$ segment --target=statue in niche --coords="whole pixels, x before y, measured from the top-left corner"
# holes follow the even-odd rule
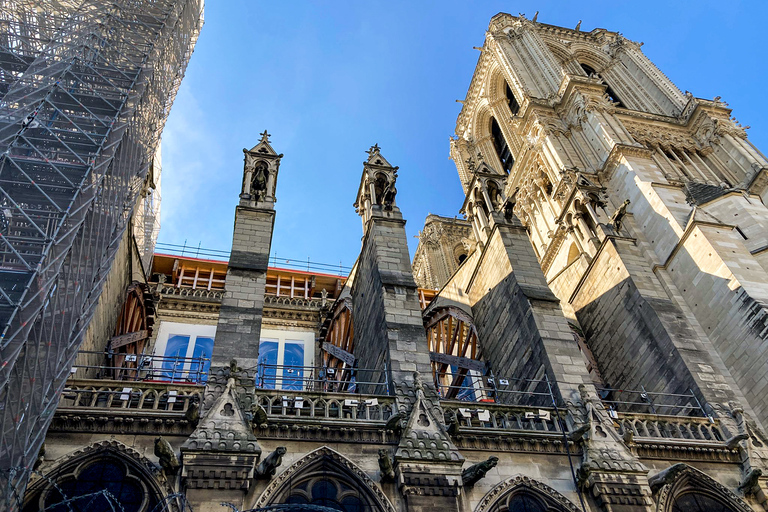
[[[391,211],[397,191],[395,187],[395,180],[389,178],[383,174],[378,174],[374,183],[374,185],[376,196],[376,204],[383,206],[385,211]]]
[[[250,194],[255,201],[260,201],[264,200],[267,194],[267,189],[268,171],[266,163],[260,162],[254,169],[251,181]]]

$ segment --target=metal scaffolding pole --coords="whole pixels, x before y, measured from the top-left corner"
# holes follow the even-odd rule
[[[92,315],[125,228],[129,222],[171,106],[202,25],[203,0],[1,0],[0,13],[0,498],[22,495],[30,470],[3,481],[9,467],[31,467],[42,443],[66,379]]]

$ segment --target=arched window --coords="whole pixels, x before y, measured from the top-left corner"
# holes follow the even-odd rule
[[[736,510],[717,499],[711,496],[696,492],[687,492],[675,498],[671,508],[671,512],[736,512]]]
[[[736,495],[730,490],[701,471],[680,462],[649,478],[650,487],[656,498],[658,506],[657,510],[661,512],[748,512],[753,510],[745,501]]]
[[[308,454],[275,477],[271,490],[267,490],[256,501],[254,510],[270,510],[272,506],[277,506],[286,504],[324,507],[344,512],[394,512],[394,508],[383,493],[376,486],[367,475],[350,461],[329,448],[324,447]]]
[[[491,118],[491,131],[496,152],[504,171],[508,174],[514,165],[514,158],[511,153],[510,149],[498,124],[494,118]]]
[[[601,75],[600,77],[607,86],[606,93],[611,101],[617,104],[617,106],[624,108],[625,106],[618,96],[607,81]],[[599,76],[595,70],[590,66],[586,64],[581,64],[581,69],[585,72],[587,76],[595,75]]]
[[[48,512],[83,512],[97,510],[110,510],[122,508],[125,512],[151,512],[161,499],[139,469],[121,457],[106,451],[87,458],[56,472],[42,489],[32,489],[26,500],[25,512],[44,510]]]
[[[509,108],[512,114],[516,116],[520,109],[520,106],[513,93],[509,85],[505,82],[506,89],[505,87],[506,96]]]
[[[507,503],[507,512],[547,512],[547,507],[543,502],[527,492],[520,492],[511,496]]]
[[[520,475],[500,483],[488,492],[475,512],[577,512],[581,511],[572,502],[559,493],[542,482],[535,481],[525,476]]]

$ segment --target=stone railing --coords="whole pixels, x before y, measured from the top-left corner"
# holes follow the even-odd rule
[[[57,414],[78,413],[98,414],[100,412],[112,414],[122,411],[133,413],[137,412],[167,415],[184,415],[192,402],[200,400],[204,386],[173,383],[159,383],[128,381],[70,379],[67,384],[60,398]]]
[[[450,426],[452,422],[459,433],[499,431],[540,433],[562,435],[560,424],[557,420],[554,409],[548,408],[536,408],[489,403],[485,403],[441,400],[441,405],[446,415],[446,421]]]
[[[266,293],[265,296],[265,305],[278,306],[298,307],[314,309],[322,309],[324,300],[320,299],[316,299],[312,298],[308,299],[297,297],[292,298],[285,296],[278,297],[273,294]],[[325,305],[331,305],[334,301],[330,299],[325,299]]]
[[[725,436],[716,420],[712,420],[708,418],[671,416],[637,413],[618,413],[617,422],[619,426],[619,434],[626,436],[629,431],[636,442],[658,442],[662,440],[668,440],[686,442],[695,441],[708,442],[720,444],[724,444]]]
[[[208,290],[204,288],[199,288],[195,289],[188,287],[179,287],[167,285],[161,286],[155,284],[155,291],[162,296],[176,297],[181,298],[188,298],[193,300],[216,301],[221,301],[224,294],[224,290]]]
[[[297,423],[330,424],[350,423],[357,425],[369,424],[379,426],[383,426],[394,413],[396,408],[393,397],[369,395],[345,395],[329,393],[325,393],[256,389],[256,403],[265,409],[269,421]]]

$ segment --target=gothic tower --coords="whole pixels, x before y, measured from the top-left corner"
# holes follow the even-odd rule
[[[583,358],[604,399],[622,401],[653,399],[654,393],[683,397],[675,406],[697,402],[711,417],[733,422],[734,411],[744,409],[748,417],[768,425],[768,358],[764,357],[768,341],[768,207],[768,160],[751,144],[724,101],[701,99],[680,91],[640,50],[641,45],[602,28],[585,33],[501,13],[492,19],[450,148],[466,197],[462,211],[471,223],[478,247],[468,261],[477,261],[475,274],[483,277],[482,262],[494,254],[494,238],[518,221],[530,240],[530,246],[543,273],[542,289],[551,289],[569,321]],[[611,477],[586,470],[583,477],[596,496],[605,494]],[[468,301],[478,322],[487,296]],[[633,399],[623,390],[640,390]]]

